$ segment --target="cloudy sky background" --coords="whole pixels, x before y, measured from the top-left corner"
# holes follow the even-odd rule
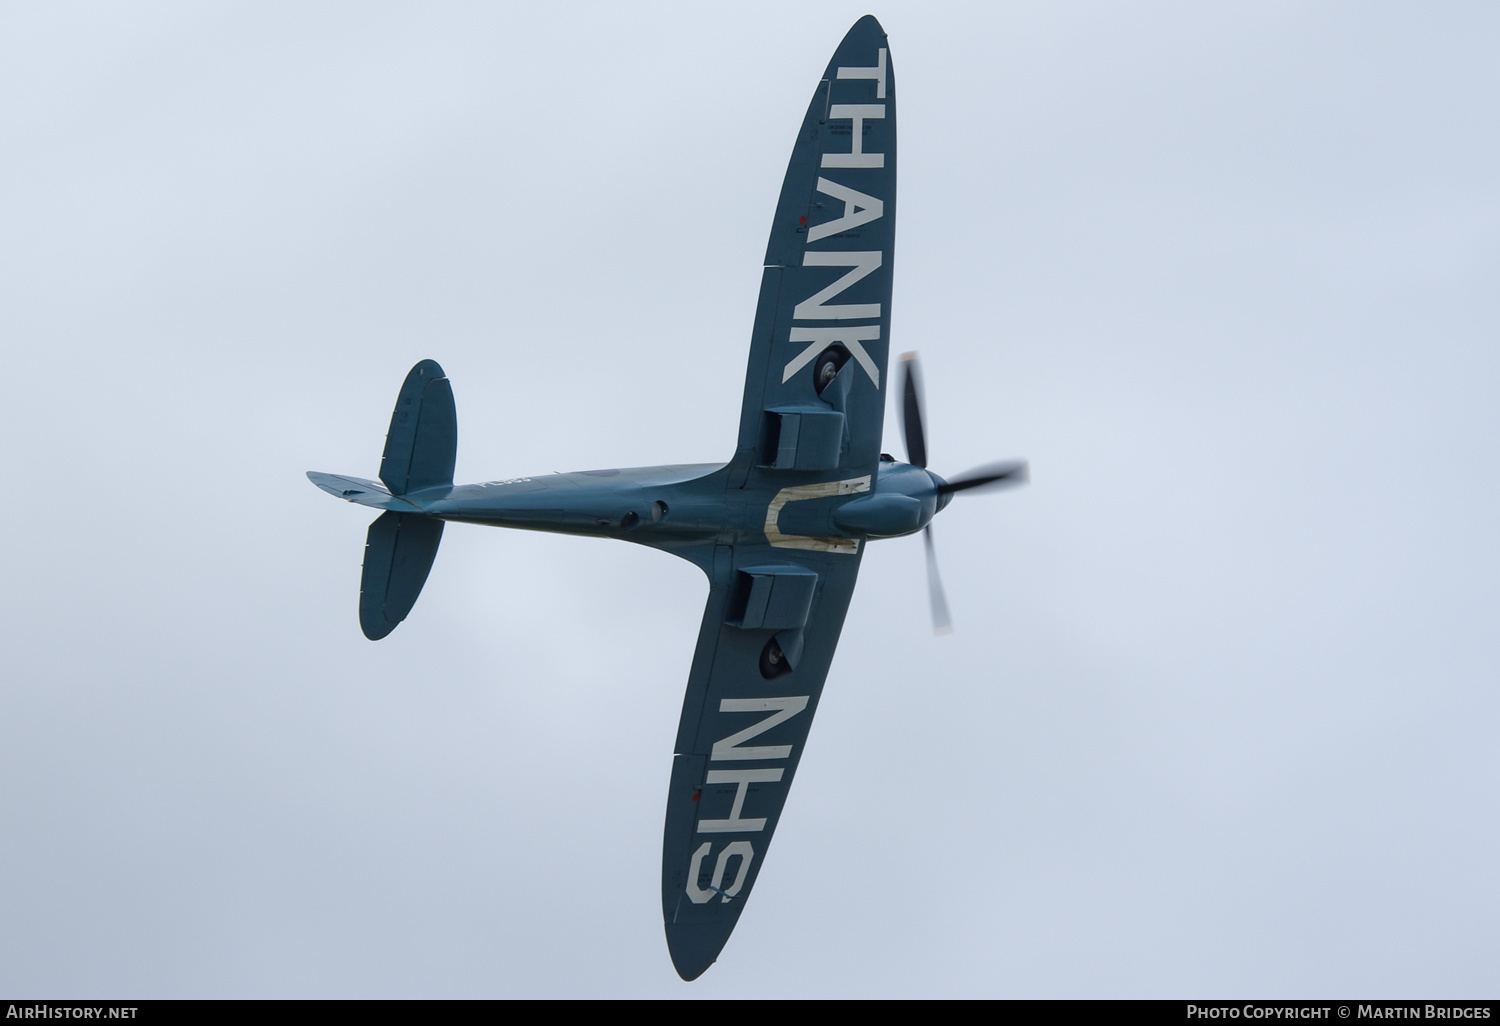
[[[395,392],[411,363],[435,357],[455,382],[461,480],[615,466],[722,461],[731,455],[764,240],[793,136],[821,69],[864,5],[6,4],[0,12],[0,321],[12,429],[0,570],[0,991],[16,996],[1492,996],[1498,990],[1500,422],[1499,10],[1489,4],[891,4],[873,10],[890,34],[903,133],[892,347],[924,354],[932,466],[950,474],[996,457],[1031,459],[1030,488],[956,500],[934,526],[957,633],[931,637],[920,541],[881,542],[868,553],[817,723],[755,895],[719,963],[691,986],[676,979],[664,946],[658,893],[661,825],[674,731],[707,583],[690,564],[632,545],[452,525],[413,616],[379,645],[360,636],[355,607],[367,511],[336,503],[302,478],[306,469],[374,476]]]

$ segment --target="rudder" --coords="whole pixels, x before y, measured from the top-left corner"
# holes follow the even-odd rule
[[[432,360],[423,360],[412,368],[401,387],[389,427],[379,475],[381,481],[397,496],[438,487],[452,487],[456,455],[456,410],[450,383],[439,364]]]

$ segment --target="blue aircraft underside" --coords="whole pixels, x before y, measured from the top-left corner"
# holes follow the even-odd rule
[[[309,474],[322,489],[352,502],[400,513],[419,514],[443,520],[555,532],[617,538],[681,553],[685,543],[732,543],[765,540],[767,507],[739,501],[744,495],[726,495],[727,464],[699,464],[587,471],[500,480],[396,496],[377,482],[330,474]],[[934,487],[941,479],[927,471],[894,461],[879,463],[872,489],[855,497],[833,495],[787,502],[778,510],[777,527],[786,535],[796,537],[836,535],[851,539],[895,537],[916,532],[928,522],[938,507]]]
[[[538,475],[455,486],[456,414],[450,383],[434,360],[417,363],[401,386],[377,481],[310,472],[315,485],[345,500],[384,511],[369,530],[361,585],[360,624],[370,639],[382,638],[406,617],[425,582],[447,521],[616,538],[661,549],[699,565],[711,585],[688,678],[668,789],[661,885],[668,948],[679,975],[694,980],[718,957],[753,889],[803,752],[868,540],[922,532],[957,490],[1024,479],[1024,464],[1006,464],[952,484],[928,471],[914,364],[903,363],[908,464],[880,454],[886,398],[896,189],[896,91],[886,36],[874,17],[864,17],[847,33],[817,85],[795,141],[768,242],[750,348],[737,446],[730,462]],[[927,539],[935,621],[941,601],[929,533]]]

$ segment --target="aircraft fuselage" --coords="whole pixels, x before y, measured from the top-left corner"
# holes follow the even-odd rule
[[[895,461],[881,461],[874,482],[836,482],[850,487],[830,494],[782,499],[768,533],[769,512],[762,492],[748,493],[729,486],[729,464],[699,464],[598,470],[501,479],[403,496],[415,511],[444,520],[576,535],[617,538],[668,550],[692,549],[703,543],[735,544],[743,540],[761,542],[768,538],[832,538],[858,540],[907,535],[923,529],[949,497],[936,494],[942,479],[921,468]],[[850,508],[865,515],[839,514]]]

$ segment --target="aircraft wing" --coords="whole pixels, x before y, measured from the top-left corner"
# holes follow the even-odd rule
[[[744,507],[743,523],[699,562],[709,572],[711,586],[678,731],[665,826],[662,888],[667,938],[674,965],[684,979],[695,979],[717,958],[749,897],[783,809],[829,669],[857,577],[862,545],[829,528],[833,507],[874,485],[885,404],[895,205],[895,92],[885,33],[874,17],[864,17],[845,36],[818,85],[794,146],[770,235],[751,345],[737,451],[725,477],[728,502]]]
[[[793,148],[768,242],[749,356],[732,485],[744,484],[749,469],[760,464],[795,470],[873,469],[879,453],[886,392],[896,197],[896,93],[885,33],[875,18],[866,16],[854,25],[836,51],[816,89]],[[842,363],[838,382],[819,391],[814,380],[820,356],[831,349]],[[787,418],[801,414],[795,427]]]
[[[662,889],[666,935],[674,965],[683,979],[693,980],[711,965],[728,939],[753,888],[797,770],[855,585],[860,554],[805,552],[793,563],[771,545],[716,546],[711,588],[694,657],[676,745],[665,824]],[[774,638],[786,643],[783,660],[795,659],[795,668],[767,679],[761,668],[766,647]],[[791,651],[800,633],[801,651]]]

